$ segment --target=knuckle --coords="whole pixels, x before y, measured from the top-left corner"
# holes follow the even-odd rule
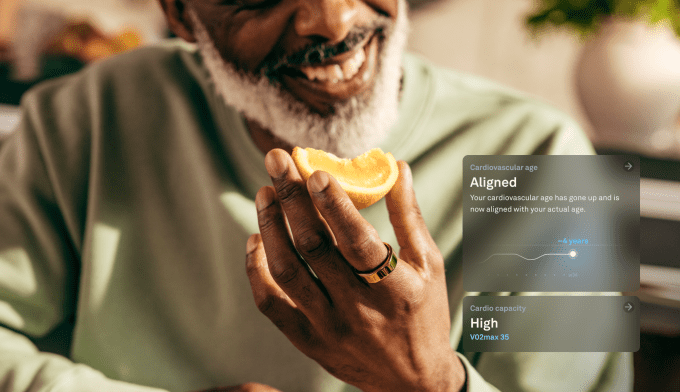
[[[423,297],[416,294],[408,297],[409,298],[401,298],[395,301],[394,305],[399,314],[412,314],[417,312],[419,308],[421,308],[423,304]]]
[[[340,217],[347,216],[348,214],[354,206],[349,198],[333,192],[321,192],[316,194],[316,199],[320,208],[324,210],[331,215]]]
[[[296,336],[298,340],[304,342],[306,346],[311,347],[315,345],[317,339],[316,332],[310,322],[296,322],[295,325]]]
[[[271,314],[267,316],[277,329],[278,329],[299,349],[303,351],[313,350],[318,347],[320,342],[318,333],[314,326],[309,322],[307,318],[297,311],[294,311],[284,316],[279,313],[275,314]]]
[[[388,319],[408,317],[421,311],[428,303],[428,284],[416,275],[397,283],[399,285],[395,287],[395,291],[400,295],[389,295],[382,299],[384,306],[380,309]]]
[[[410,215],[408,220],[414,224],[417,224],[425,220],[424,219],[422,213],[419,207],[419,206],[414,198],[408,211],[409,216]]]
[[[400,310],[405,313],[412,313],[416,312],[426,304],[427,294],[427,287],[424,281],[420,279],[412,279],[411,282],[410,287],[404,289],[407,295],[402,297],[397,305]]]
[[[394,229],[396,230],[405,231],[408,227],[404,219],[401,219],[401,217],[397,218],[396,216],[390,216],[390,222]]]
[[[415,200],[414,198],[413,206],[412,210],[413,216],[417,221],[423,221],[424,219],[421,210]]]
[[[326,210],[333,212],[337,216],[347,216],[352,212],[350,211],[355,207],[351,201],[347,196],[343,197],[332,197],[328,196],[321,199],[322,204]]]
[[[291,265],[287,263],[282,263],[278,262],[276,263],[272,263],[269,267],[272,277],[278,284],[283,285],[288,285],[297,280],[300,275],[300,266]]]
[[[370,234],[361,237],[350,242],[347,246],[348,258],[364,260],[370,260],[375,254],[375,248],[380,249],[384,248],[382,241],[374,234]]]
[[[443,257],[440,251],[436,245],[432,245],[430,253],[426,256],[427,260],[426,261],[428,266],[432,268],[433,272],[437,274],[441,274],[445,273],[445,262]]]
[[[246,273],[249,278],[252,278],[258,275],[259,271],[259,266],[257,260],[253,259],[256,257],[253,255],[250,255],[246,256]]]
[[[317,229],[311,229],[302,233],[296,241],[296,247],[298,251],[303,258],[317,259],[322,257],[330,251],[330,240],[328,235],[324,231]]]
[[[288,326],[289,326],[290,322],[283,318],[279,317],[277,317],[273,314],[269,314],[268,316],[270,320],[275,326],[275,327],[281,331],[286,331]]]
[[[270,206],[262,210],[257,213],[258,217],[258,221],[261,232],[269,232],[273,230],[276,226],[280,220],[280,216]]]
[[[276,314],[275,310],[279,301],[275,296],[270,295],[266,295],[260,299],[256,302],[256,306],[261,313],[267,316],[274,314]]]
[[[303,188],[302,184],[296,181],[283,180],[277,180],[275,186],[276,192],[279,198],[283,202],[287,202],[295,199],[306,193]]]

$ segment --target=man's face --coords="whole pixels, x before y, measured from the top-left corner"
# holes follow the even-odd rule
[[[398,12],[398,0],[193,0],[190,4],[205,27],[222,58],[247,74],[265,75],[321,115],[332,113],[334,105],[364,93],[375,84],[377,64],[383,37],[380,33],[384,28],[386,17],[395,20]]]
[[[397,121],[401,75],[401,58],[407,35],[406,0],[233,0],[180,0],[163,0],[170,25],[179,36],[196,43],[217,93],[227,104],[270,133],[277,147],[288,148],[294,146],[311,147],[349,158],[380,145],[387,137],[391,126]],[[259,4],[225,2],[264,1]]]

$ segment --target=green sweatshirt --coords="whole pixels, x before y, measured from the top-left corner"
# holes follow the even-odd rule
[[[351,390],[302,354],[256,309],[244,268],[246,238],[258,230],[254,201],[256,190],[271,183],[263,165],[264,156],[251,141],[241,116],[217,97],[197,52],[187,45],[172,43],[143,49],[98,63],[75,75],[46,83],[24,96],[22,123],[0,145],[0,391],[185,391],[257,381],[287,391],[332,391]],[[381,148],[410,163],[417,197],[427,225],[446,260],[452,318],[451,347],[457,348],[462,329],[460,307],[464,294],[461,278],[462,158],[468,154],[590,154],[593,150],[577,125],[550,107],[480,79],[442,70],[408,54],[404,59],[404,82],[399,121]],[[632,357],[626,353],[463,353],[470,391],[514,391],[624,391],[632,384]],[[397,244],[383,200],[362,212],[387,243]],[[33,343],[45,344],[44,336],[73,337],[66,357],[42,352]]]

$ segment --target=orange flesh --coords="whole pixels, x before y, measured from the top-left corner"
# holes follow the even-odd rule
[[[385,159],[371,156],[359,162],[355,160],[350,161],[346,160],[338,161],[334,160],[332,161],[323,155],[314,153],[315,154],[308,154],[308,159],[310,166],[317,170],[325,171],[332,174],[337,180],[354,186],[369,188],[383,184],[390,171],[390,167],[385,163]],[[371,173],[369,176],[367,172]]]

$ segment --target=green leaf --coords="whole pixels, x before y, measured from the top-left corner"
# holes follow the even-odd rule
[[[534,12],[527,16],[526,23],[534,33],[550,28],[561,27],[568,27],[582,35],[596,32],[602,19],[611,15],[619,15],[644,20],[651,24],[663,22],[668,23],[680,37],[680,0],[536,0],[537,5]]]

